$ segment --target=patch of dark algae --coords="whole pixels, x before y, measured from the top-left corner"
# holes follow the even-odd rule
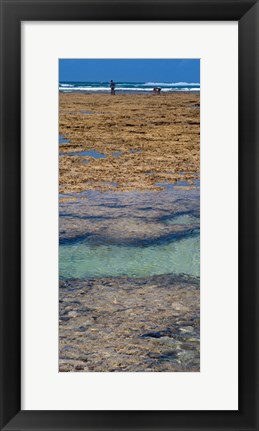
[[[199,278],[168,274],[164,275],[134,279],[126,277],[113,277],[107,278],[60,280],[59,370],[63,372],[79,371],[116,372],[128,371],[133,372],[155,372],[159,371],[180,372],[198,372],[200,365],[200,332],[199,317],[200,303]]]

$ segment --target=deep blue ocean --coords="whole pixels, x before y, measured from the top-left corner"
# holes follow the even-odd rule
[[[172,82],[117,82],[115,88],[116,92],[121,93],[141,93],[152,92],[154,87],[160,87],[163,92],[181,92],[200,91],[200,83]],[[93,93],[97,92],[101,93],[105,93],[110,91],[110,86],[109,82],[59,82],[59,90],[63,92],[72,92],[76,91],[81,92],[88,92]]]

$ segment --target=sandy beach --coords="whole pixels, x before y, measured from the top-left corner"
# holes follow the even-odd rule
[[[200,205],[199,182],[200,176],[200,102],[198,93],[185,92],[164,93],[159,96],[150,94],[119,94],[114,97],[108,94],[61,93],[60,98],[59,183],[60,189],[59,226],[59,372],[66,372],[165,372],[198,372],[200,368],[200,304],[199,251]]]
[[[59,132],[67,142],[60,145],[60,193],[80,192],[86,190],[114,190],[121,191],[144,190],[162,190],[157,184],[165,182],[187,181],[191,184],[199,178],[200,164],[200,124],[199,93],[164,93],[159,96],[150,94],[127,94],[112,96],[105,94],[92,94],[60,93],[60,107]],[[93,150],[102,156],[97,158],[84,154]]]

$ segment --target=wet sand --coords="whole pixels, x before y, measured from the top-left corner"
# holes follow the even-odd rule
[[[88,94],[60,93],[60,123],[59,132],[68,142],[60,144],[60,193],[67,193],[96,189],[104,191],[114,189],[118,191],[147,190],[161,190],[157,183],[183,180],[191,182],[199,177],[200,165],[200,124],[199,93],[164,93],[159,96],[140,94],[131,95],[127,94],[113,96],[102,94]],[[101,154],[103,158],[95,158],[90,156],[68,155],[68,153],[88,152],[93,150]]]

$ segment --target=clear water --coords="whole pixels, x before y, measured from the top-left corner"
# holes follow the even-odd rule
[[[67,278],[80,278],[103,277],[119,276],[142,277],[169,273],[180,274],[187,274],[193,276],[199,276],[200,255],[199,240],[199,236],[195,235],[185,239],[157,246],[139,247],[135,247],[111,245],[91,245],[84,243],[60,246],[60,276]]]
[[[119,157],[123,154],[122,153],[121,151],[116,151],[112,153],[112,156],[115,157]]]
[[[143,151],[139,149],[130,149],[129,152],[132,153],[140,153]]]
[[[153,275],[172,274],[185,274],[194,277],[199,276],[200,268],[199,211],[199,187],[174,188],[170,187],[158,192],[107,192],[103,193],[91,190],[73,196],[77,199],[72,202],[60,202],[60,241],[59,254],[60,276],[66,278],[87,278],[124,276],[131,277],[148,277]]]
[[[198,180],[192,180],[191,184],[186,181],[178,181],[174,183],[164,182],[154,184],[159,187],[168,188],[166,189],[171,189],[175,187],[181,186],[182,187],[189,187],[193,185],[197,187],[201,186],[200,185],[200,181]]]
[[[166,224],[177,225],[191,225],[199,222],[199,219],[191,214],[185,214],[181,215],[177,215],[167,220],[166,219]]]
[[[71,152],[66,153],[63,155],[76,156],[87,156],[92,157],[97,159],[106,158],[106,155],[105,155],[94,150],[89,150],[91,151],[87,151]]]
[[[60,145],[69,143],[69,140],[65,138],[62,134],[59,134],[59,143]]]

